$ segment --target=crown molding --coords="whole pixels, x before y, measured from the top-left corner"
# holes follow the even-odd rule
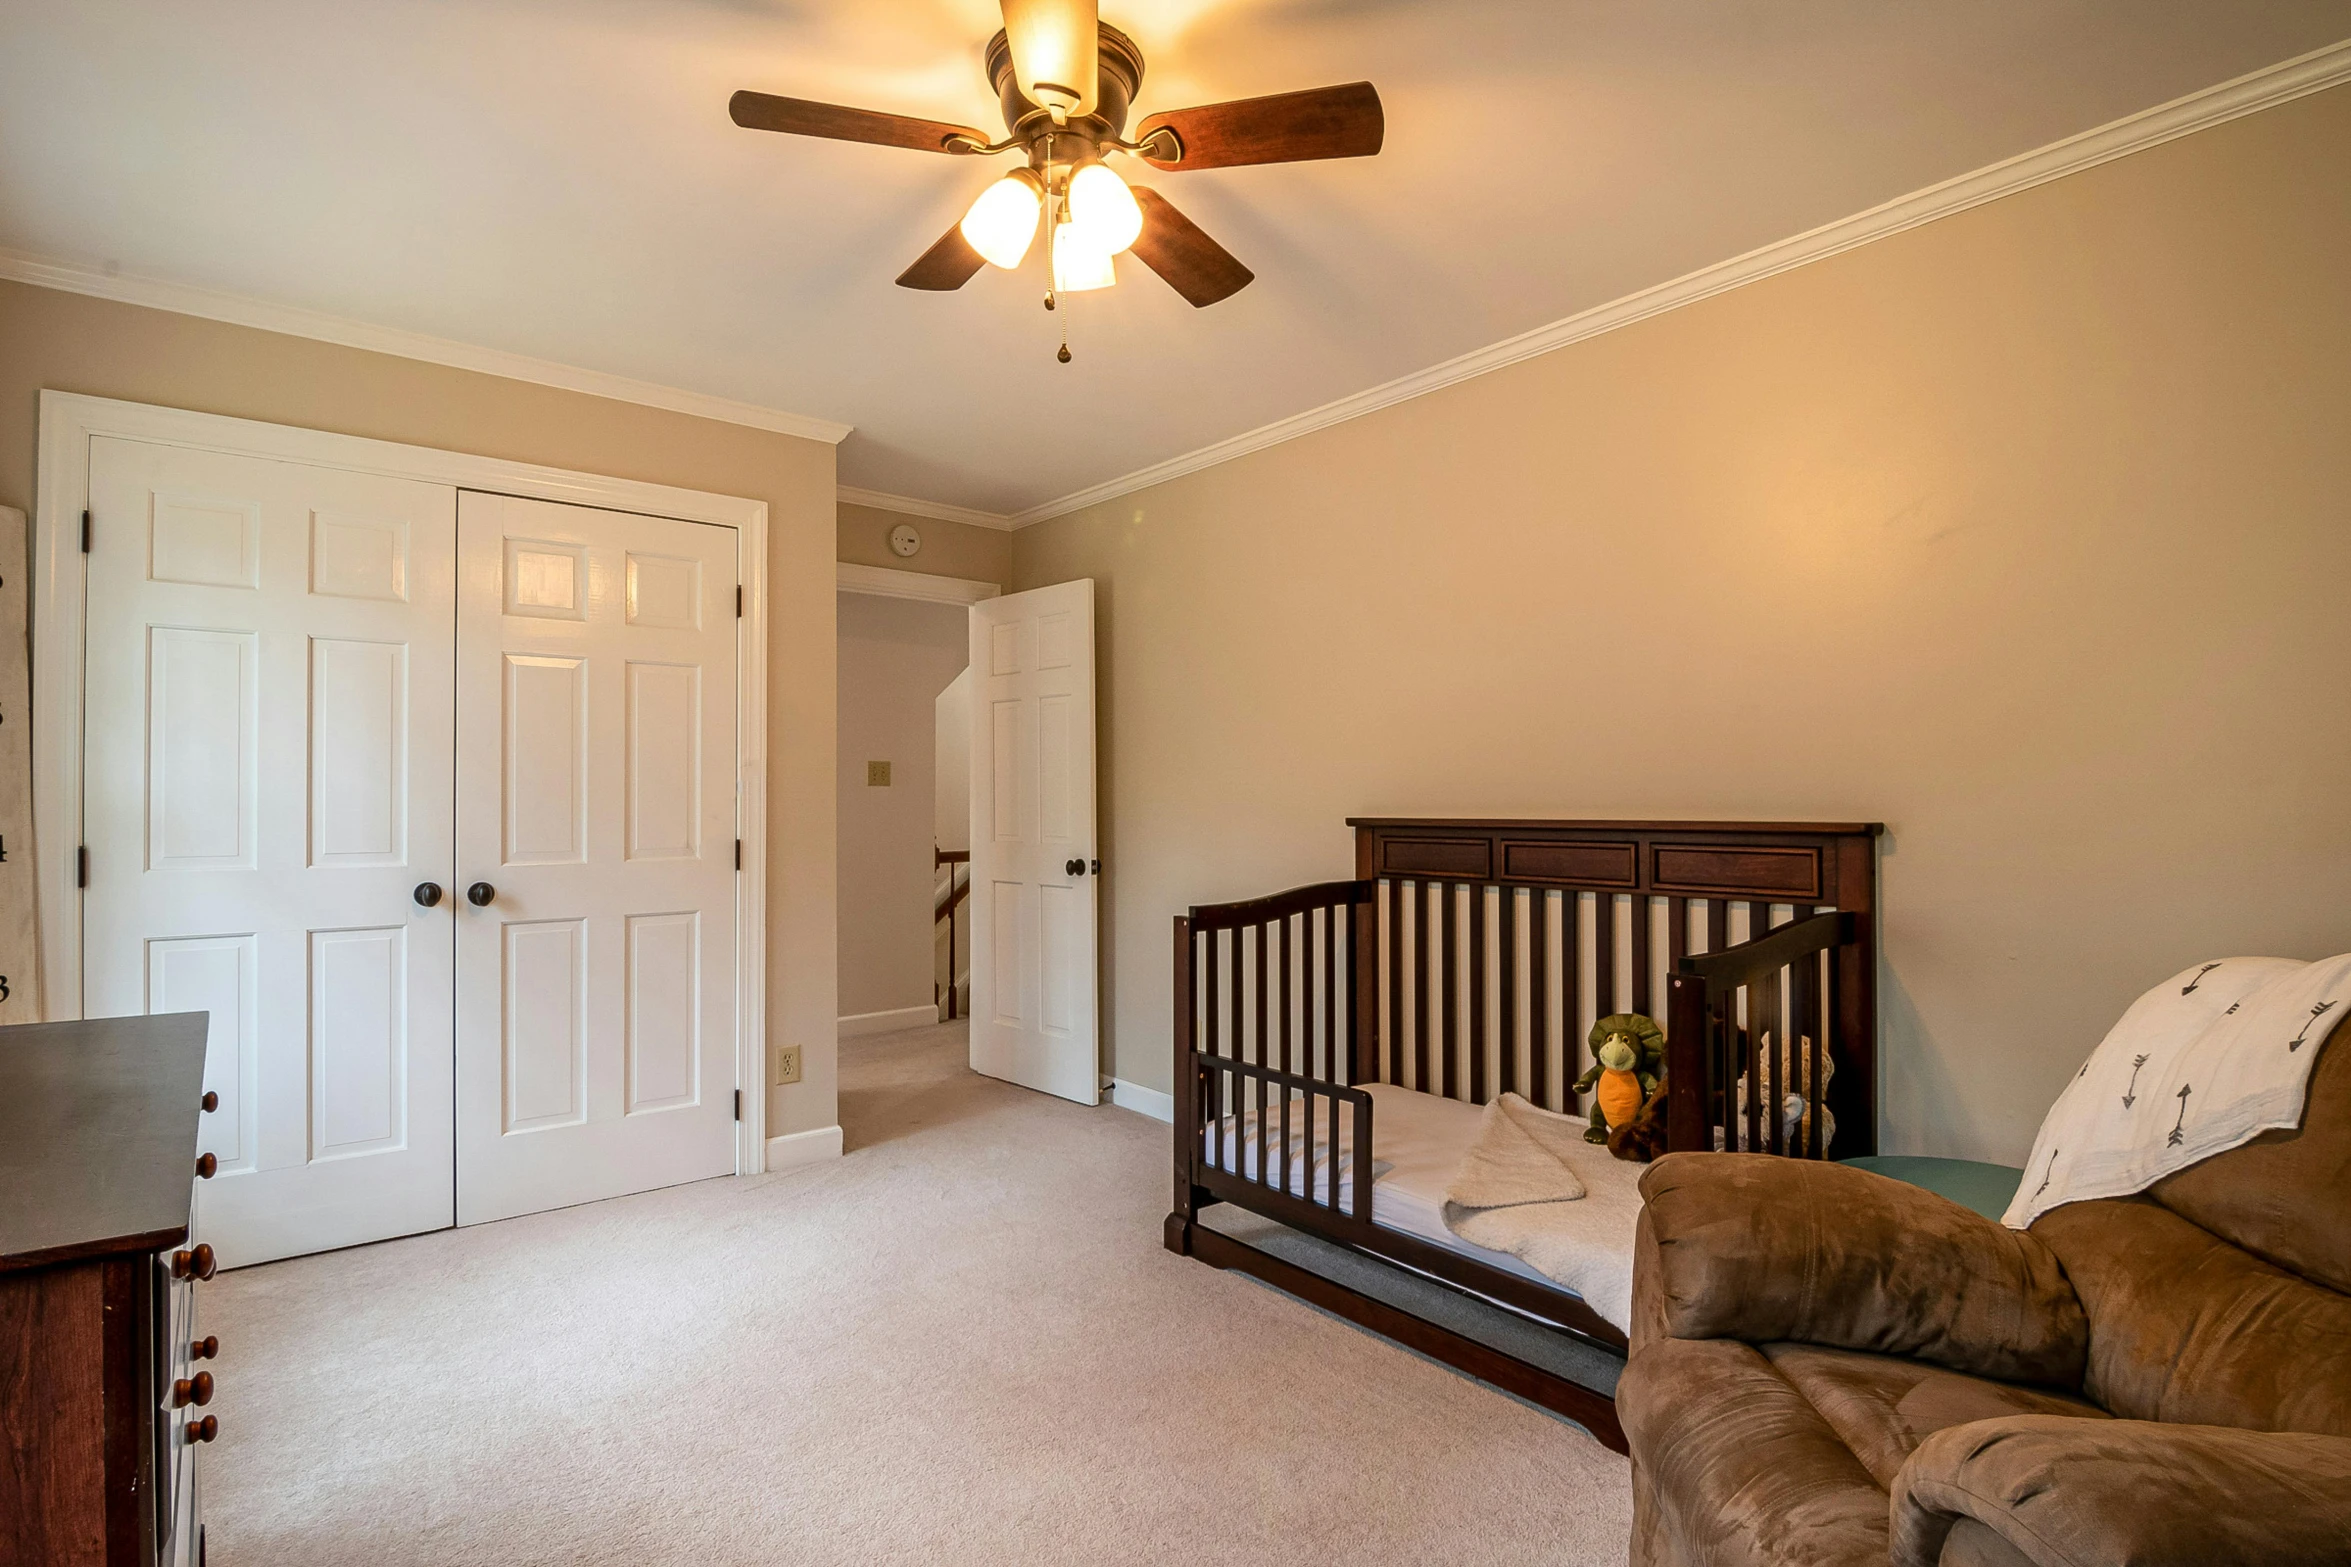
[[[369,323],[209,288],[122,273],[0,248],[0,279],[9,280],[481,373],[837,445],[853,430],[848,424]]]
[[[836,490],[839,502],[931,519],[948,521],[1006,532],[1016,525],[1009,515],[848,486],[841,486]]]
[[[1177,478],[1576,343],[2243,116],[2351,81],[2351,40],[2345,40],[1890,201],[1880,206],[1634,293],[1392,381],[1019,512],[1009,518],[1012,528],[1023,528]]]
[[[1000,596],[999,584],[844,562],[836,562],[836,591],[887,597],[966,605]]]

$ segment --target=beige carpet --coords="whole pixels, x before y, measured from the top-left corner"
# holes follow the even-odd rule
[[[958,1027],[861,1040],[844,1047],[842,1115],[850,1152],[822,1168],[689,1187],[246,1270],[206,1287],[207,1329],[221,1335],[219,1438],[204,1475],[213,1567],[339,1567],[343,1564],[1160,1563],[1621,1563],[1630,1519],[1627,1465],[1574,1428],[1255,1284],[1162,1251],[1168,1129],[1117,1108],[1085,1109],[970,1075]]]

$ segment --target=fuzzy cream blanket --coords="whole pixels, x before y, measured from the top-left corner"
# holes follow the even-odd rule
[[[1579,1295],[1607,1321],[1629,1332],[1633,1240],[1640,1210],[1636,1168],[1615,1160],[1603,1146],[1584,1141],[1585,1119],[1547,1112],[1515,1094],[1506,1094],[1486,1106],[1478,1132],[1446,1190],[1442,1216],[1450,1231],[1477,1246],[1510,1254]]]

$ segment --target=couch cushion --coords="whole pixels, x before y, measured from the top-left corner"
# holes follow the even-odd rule
[[[2031,1231],[2057,1252],[2091,1323],[2084,1393],[2115,1414],[2132,1419],[2351,1436],[2351,1297],[2271,1266],[2146,1197],[2072,1203],[2043,1215]]]
[[[1885,1567],[1889,1545],[1889,1498],[1821,1415],[1760,1352],[1736,1341],[1663,1339],[1649,1343],[1631,1357],[1619,1383],[1618,1402],[1637,1474],[1657,1513],[1645,1561],[1665,1559],[1695,1567],[1848,1567]]]
[[[1918,1444],[1935,1431],[1976,1420],[2016,1414],[2051,1414],[2106,1418],[2105,1412],[2081,1400],[2054,1392],[1971,1376],[1913,1360],[1793,1343],[1775,1343],[1760,1347],[1768,1360],[1825,1420],[1881,1488],[1891,1489],[1896,1474]]]
[[[2341,1292],[2351,1292],[2351,1029],[2338,1026],[2313,1068],[2300,1129],[2267,1133],[2242,1147],[2209,1158],[2156,1184],[2149,1193],[2156,1201],[2203,1228],[2283,1268]]]

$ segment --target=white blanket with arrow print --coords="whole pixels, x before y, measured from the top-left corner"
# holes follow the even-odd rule
[[[2022,1182],[2003,1219],[2010,1228],[2025,1229],[2041,1214],[2065,1203],[2137,1193],[2174,1172],[2270,1131],[2299,1125],[2313,1060],[2351,1004],[2351,954],[2311,963],[2279,958],[2233,958],[2195,965],[2140,996],[2100,1044],[2045,1117]]]

